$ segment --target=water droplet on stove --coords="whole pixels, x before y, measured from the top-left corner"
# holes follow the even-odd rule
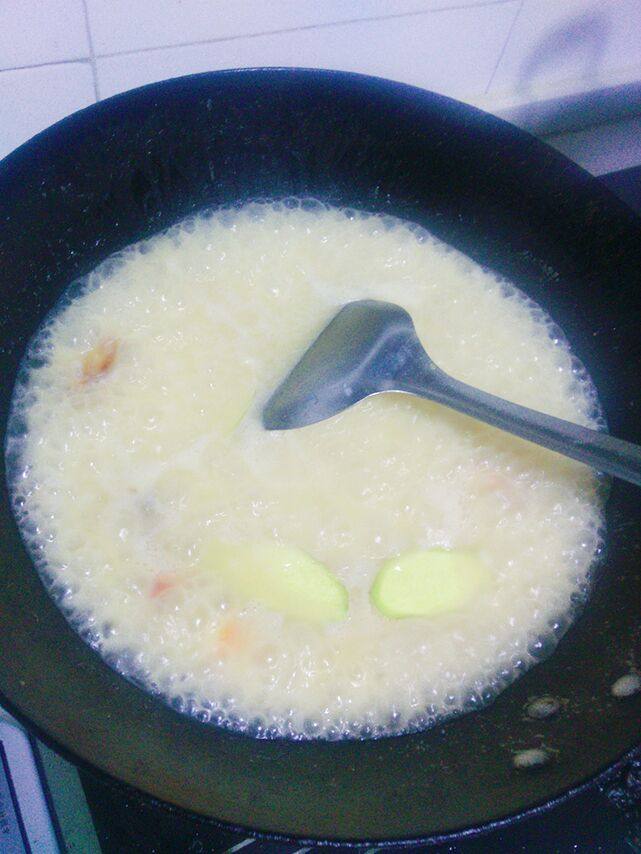
[[[526,706],[525,710],[528,717],[538,720],[542,720],[547,719],[555,715],[559,712],[561,704],[558,699],[550,695],[545,695],[540,697],[530,700]]]
[[[520,770],[532,770],[541,768],[549,763],[551,757],[548,751],[542,748],[530,748],[516,752],[513,757],[513,763],[514,767]]]
[[[641,691],[641,675],[635,672],[631,672],[617,679],[611,687],[611,692],[613,696],[620,699],[633,696]]]

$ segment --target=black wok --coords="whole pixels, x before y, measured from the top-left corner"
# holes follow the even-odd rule
[[[544,306],[563,329],[597,385],[612,433],[641,443],[641,221],[590,176],[528,134],[465,105],[408,86],[350,74],[300,70],[251,70],[205,74],[156,84],[97,104],[59,123],[12,154],[0,166],[0,335],[2,428],[4,432],[13,383],[25,345],[64,287],[117,249],[152,234],[199,208],[258,197],[310,195],[339,204],[389,213],[415,221],[509,278]],[[641,657],[641,492],[622,482],[614,483],[608,505],[607,549],[589,604],[550,658],[512,685],[492,705],[423,733],[363,742],[259,741],[200,723],[169,708],[111,670],[70,628],[35,572],[16,529],[3,480],[0,513],[0,699],[32,729],[71,758],[162,802],[231,824],[302,839],[355,840],[421,840],[483,826],[562,798],[623,756],[640,742],[641,696],[620,702],[610,695],[611,683]],[[555,761],[534,774],[513,769],[511,751],[539,744],[538,734],[557,752]],[[523,717],[527,697],[543,694],[568,698],[567,706],[554,720],[535,724]]]

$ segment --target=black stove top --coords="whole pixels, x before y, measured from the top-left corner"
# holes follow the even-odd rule
[[[545,854],[569,854],[573,852],[602,852],[606,854],[641,854],[641,753],[617,773],[608,776],[573,798],[549,810],[497,830],[464,841],[436,846],[437,850],[463,854],[537,852]],[[85,773],[80,774],[103,854],[212,854],[240,852],[251,854],[302,854],[306,852],[326,850],[345,851],[354,849],[328,848],[257,840],[248,835],[219,829],[193,817],[173,815],[164,810],[123,797],[122,793]],[[602,176],[602,180],[625,201],[641,213],[641,166]],[[362,853],[394,849],[367,846],[357,850]],[[426,850],[424,846],[411,850]]]

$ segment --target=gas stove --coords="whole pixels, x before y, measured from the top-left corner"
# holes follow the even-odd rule
[[[218,828],[198,818],[177,814],[124,794],[121,790],[87,772],[77,770],[4,717],[0,711],[0,854],[128,854],[218,854],[238,852],[249,854],[302,854],[329,849],[319,846],[267,841],[241,832]],[[540,852],[563,854],[574,852],[602,852],[606,854],[641,854],[641,750],[615,772],[610,772],[574,797],[552,808],[478,836],[432,848],[457,854]],[[641,166],[601,176],[601,180],[641,215]],[[394,849],[363,846],[356,849],[361,854]],[[332,845],[335,852],[356,850]],[[412,850],[426,850],[424,845]]]

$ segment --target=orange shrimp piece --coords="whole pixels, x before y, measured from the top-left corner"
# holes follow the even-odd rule
[[[247,647],[247,636],[239,621],[235,619],[230,618],[221,626],[217,633],[217,644],[219,653],[224,655],[241,652]]]
[[[491,494],[500,496],[510,504],[518,505],[520,503],[519,494],[515,487],[515,482],[508,476],[500,472],[491,470],[479,473],[476,483],[476,489],[482,494]]]
[[[108,338],[101,341],[91,350],[85,354],[82,361],[81,380],[81,384],[86,384],[94,381],[102,377],[110,371],[115,361],[119,347],[119,343],[117,339]]]
[[[157,598],[176,586],[176,580],[174,576],[166,573],[162,573],[155,578],[150,589],[149,595],[152,599]]]

